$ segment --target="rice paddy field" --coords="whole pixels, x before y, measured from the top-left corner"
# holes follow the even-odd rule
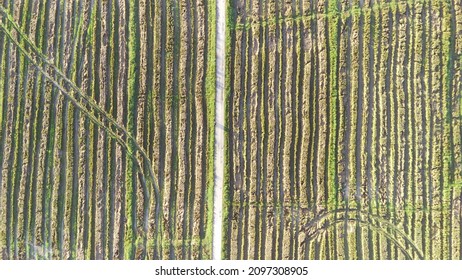
[[[462,259],[462,208],[461,104],[462,2],[449,0],[381,1],[292,0],[285,1],[227,0],[226,51],[226,142],[224,215],[222,256],[227,259]]]
[[[215,2],[206,0],[191,1],[147,0],[120,1],[110,0],[19,0],[4,0],[0,5],[0,259],[206,259],[211,257],[213,177],[213,150],[215,90]]]

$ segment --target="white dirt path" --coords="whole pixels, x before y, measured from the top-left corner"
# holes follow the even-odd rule
[[[225,58],[225,0],[217,0],[216,53],[216,99],[215,142],[214,169],[214,204],[213,225],[212,258],[215,260],[221,260],[222,242],[222,226],[223,188],[224,160],[224,102]]]

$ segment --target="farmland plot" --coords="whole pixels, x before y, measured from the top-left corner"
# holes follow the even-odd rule
[[[424,0],[420,1],[298,0],[286,1],[228,0],[227,32],[226,105],[227,138],[226,152],[223,257],[231,259],[462,259],[462,212],[461,97],[462,3],[458,1]]]
[[[213,177],[213,148],[215,57],[215,2],[206,0],[192,1],[149,0],[129,1],[106,0],[86,1],[46,0],[42,1],[6,1],[0,4],[0,255],[2,259],[210,259]]]

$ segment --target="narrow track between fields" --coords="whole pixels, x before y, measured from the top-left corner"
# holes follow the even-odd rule
[[[222,231],[222,200],[223,196],[224,146],[224,104],[223,100],[225,68],[224,60],[225,58],[225,0],[217,0],[217,14],[216,59],[216,97],[215,101],[216,111],[215,132],[214,179],[214,204],[213,227],[213,236],[212,257],[215,261],[221,259]]]

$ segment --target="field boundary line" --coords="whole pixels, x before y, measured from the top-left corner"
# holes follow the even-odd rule
[[[214,156],[214,202],[213,221],[212,256],[212,260],[221,260],[222,244],[222,229],[223,219],[222,220],[223,205],[224,149],[224,98],[225,64],[224,65],[225,57],[225,0],[217,0],[216,5],[217,14],[216,21],[216,92],[215,105],[216,115],[215,119]]]

